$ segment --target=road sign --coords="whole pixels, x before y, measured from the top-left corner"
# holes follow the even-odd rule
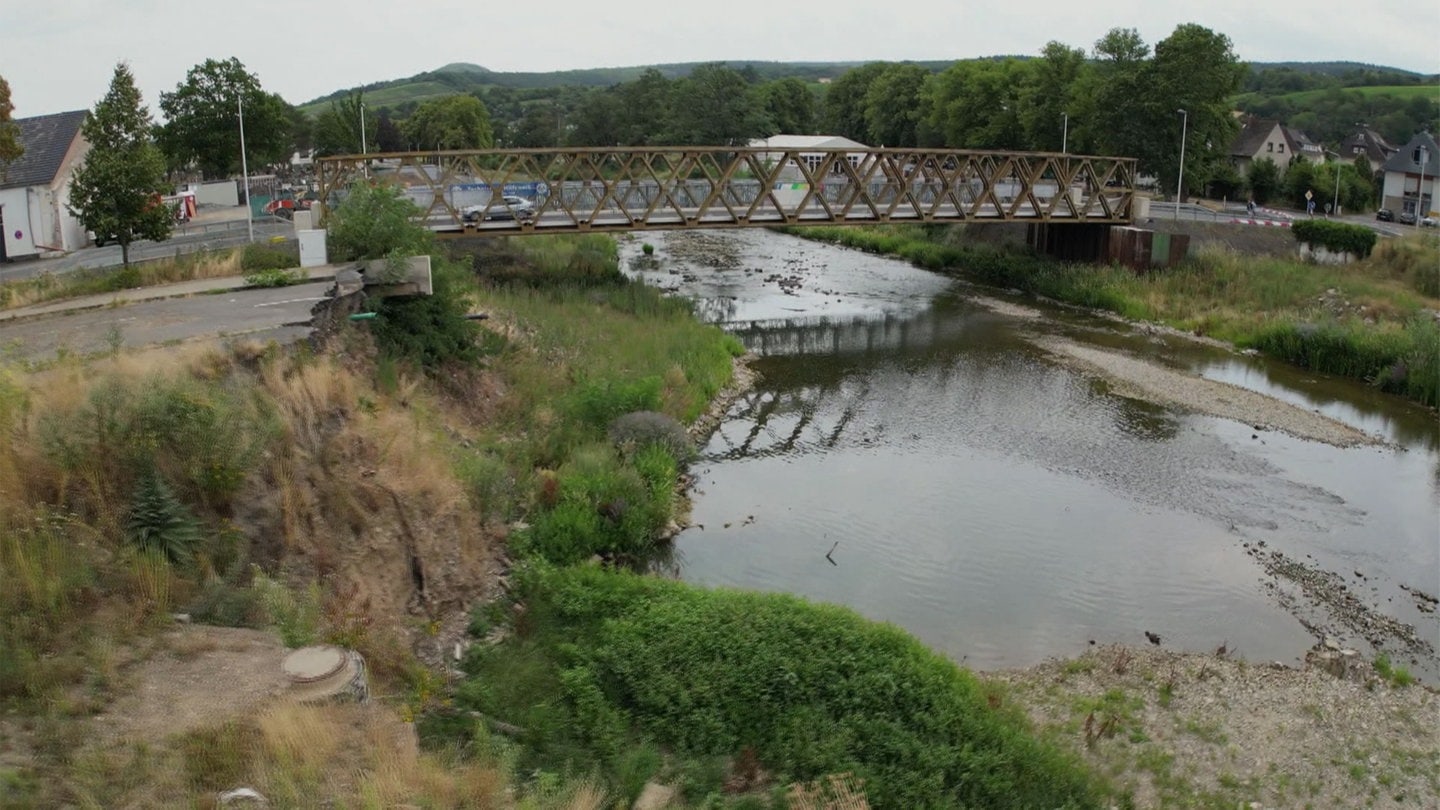
[[[1308,200],[1313,199],[1313,192],[1309,190],[1308,189],[1304,197]]]

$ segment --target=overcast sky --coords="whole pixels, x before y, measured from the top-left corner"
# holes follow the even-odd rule
[[[271,90],[296,105],[341,88],[408,76],[452,62],[471,62],[499,71],[539,71],[715,60],[832,61],[948,60],[1002,54],[1036,54],[1049,39],[1088,49],[1111,27],[1135,27],[1152,46],[1181,23],[1194,22],[1230,36],[1238,56],[1247,61],[1361,61],[1428,73],[1440,73],[1440,1],[1322,0],[1300,3],[1243,0],[1007,0],[915,0],[904,4],[871,0],[656,2],[649,0],[542,0],[515,2],[393,0],[0,0],[0,73],[11,85],[16,118],[91,107],[104,94],[116,61],[129,61],[148,107],[157,115],[159,92],[172,91],[188,69],[207,58],[237,57]]]

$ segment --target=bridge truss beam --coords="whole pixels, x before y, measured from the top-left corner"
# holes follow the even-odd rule
[[[367,181],[396,185],[420,209],[416,220],[441,236],[456,237],[549,233],[820,224],[1019,222],[1128,224],[1134,217],[1136,161],[1131,158],[957,150],[868,149],[789,149],[714,147],[651,147],[415,152],[327,157],[316,160],[322,222],[326,208],[340,204],[352,183]],[[506,195],[526,200],[520,207],[507,206]]]

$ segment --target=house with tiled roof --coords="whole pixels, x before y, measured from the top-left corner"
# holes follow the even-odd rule
[[[1342,141],[1340,147],[1341,160],[1353,161],[1356,157],[1364,156],[1372,168],[1378,170],[1399,150],[1382,135],[1366,126],[1360,126],[1357,131]]]
[[[1421,218],[1434,215],[1437,191],[1440,187],[1440,146],[1427,131],[1415,134],[1408,143],[1397,151],[1383,164],[1384,176],[1382,198],[1382,206],[1398,213],[1409,213]]]
[[[1274,162],[1282,175],[1295,160],[1303,159],[1315,163],[1323,163],[1327,157],[1324,148],[1299,130],[1284,125],[1275,119],[1253,117],[1243,122],[1242,129],[1233,142],[1230,151],[1231,165],[1243,176],[1248,176],[1249,168],[1257,160],[1268,159]]]
[[[16,160],[0,166],[0,252],[0,261],[55,252],[68,252],[83,247],[87,240],[85,228],[69,210],[69,195],[74,173],[84,159],[89,147],[80,131],[89,111],[80,110],[15,120],[17,139],[25,151]]]

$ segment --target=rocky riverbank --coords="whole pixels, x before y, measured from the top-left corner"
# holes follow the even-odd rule
[[[1304,669],[1238,660],[1223,645],[1211,655],[1179,653],[1157,648],[1100,647],[1074,658],[1050,661],[1026,669],[989,673],[987,677],[1005,687],[1007,699],[1021,706],[1038,726],[1131,794],[1135,808],[1207,807],[1273,808],[1434,807],[1440,800],[1440,694],[1419,685],[1398,686],[1379,669],[1364,662],[1345,668],[1308,665]],[[1330,653],[1321,646],[1309,658],[1318,664]]]

